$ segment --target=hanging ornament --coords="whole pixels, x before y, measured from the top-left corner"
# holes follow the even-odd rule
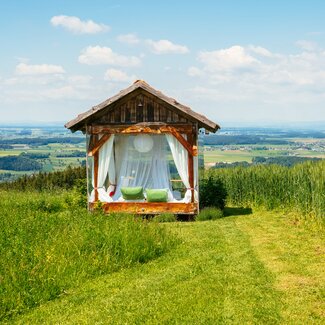
[[[134,146],[137,151],[142,153],[149,152],[153,147],[153,140],[151,136],[146,134],[139,134],[141,135],[136,135],[134,141]]]

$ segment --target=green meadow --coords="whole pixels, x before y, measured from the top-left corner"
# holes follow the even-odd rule
[[[224,162],[228,163],[239,162],[245,161],[250,163],[254,157],[272,157],[285,156],[289,155],[297,157],[302,157],[321,158],[325,159],[325,155],[324,151],[317,150],[313,151],[307,150],[293,150],[288,146],[279,146],[273,145],[269,147],[276,148],[276,150],[272,150],[265,145],[266,149],[262,150],[257,150],[252,146],[240,146],[238,145],[231,149],[223,149],[222,146],[217,146],[205,147],[204,156],[204,161],[208,166],[216,163],[217,162]]]
[[[27,177],[13,183],[3,184],[0,194],[0,322],[6,324],[216,324],[325,324],[325,270],[324,266],[325,250],[324,222],[325,212],[325,161],[307,162],[290,167],[271,165],[214,169],[207,170],[202,176],[222,184],[227,194],[227,206],[224,211],[203,209],[195,222],[180,222],[170,215],[162,215],[153,219],[119,214],[105,215],[99,211],[88,213],[85,207],[84,180],[84,169],[67,169],[63,172],[40,174],[32,178]],[[57,147],[53,146],[50,156],[57,155]],[[67,146],[65,151],[70,153],[71,147]]]
[[[81,154],[85,152],[85,146],[83,143],[79,144],[55,143],[51,143],[51,144],[34,147],[25,150],[17,149],[10,149],[0,150],[0,157],[11,156],[17,156],[23,153],[34,154],[48,154],[50,157],[37,160],[43,165],[42,170],[44,172],[49,172],[63,170],[69,166],[74,167],[79,167],[85,159],[85,153],[82,157],[77,157],[69,156],[76,152],[80,152]],[[0,174],[8,173],[8,172],[15,176],[19,176],[23,174],[31,174],[35,171],[22,171],[24,172],[13,170],[0,170]]]
[[[137,263],[110,274],[104,274],[79,281],[77,285],[68,287],[55,299],[38,305],[11,319],[11,324],[183,324],[324,324],[324,295],[325,271],[323,266],[324,252],[324,238],[323,234],[303,226],[293,216],[277,212],[254,211],[248,214],[246,209],[229,209],[227,217],[214,221],[159,224],[158,226],[173,238],[179,238],[175,247],[162,255],[143,263]],[[77,276],[82,270],[75,270]]]
[[[156,223],[149,223],[133,216],[121,215],[106,216],[101,213],[89,214],[85,208],[79,206],[78,195],[75,191],[50,192],[44,193],[30,192],[0,191],[0,254],[1,258],[0,271],[0,320],[9,320],[14,316],[28,311],[54,299],[64,296],[71,288],[82,285],[86,280],[106,274],[110,274],[122,269],[128,268],[136,264],[142,264],[160,256],[175,246],[178,241],[176,237],[168,234],[167,229],[162,228]]]
[[[0,191],[0,253],[2,260],[0,267],[0,322],[14,324],[143,324],[324,324],[325,294],[324,177],[324,161],[299,164],[293,167],[259,166],[211,170],[203,176],[221,181],[227,192],[227,207],[223,212],[217,209],[202,210],[195,222],[179,222],[167,215],[152,219],[123,215],[104,215],[99,211],[92,213],[86,212],[84,198],[77,187],[71,190],[49,190],[51,183],[43,179],[44,186],[37,192],[26,185],[25,190]]]

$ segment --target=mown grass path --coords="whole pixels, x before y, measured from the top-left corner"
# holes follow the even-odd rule
[[[175,250],[151,262],[85,282],[83,286],[68,292],[65,296],[37,308],[15,319],[15,323],[24,324],[178,324],[324,324],[324,289],[325,277],[323,264],[324,254],[324,241],[319,233],[314,233],[292,223],[290,218],[285,218],[278,214],[261,212],[250,215],[228,217],[215,221],[171,224],[165,225],[177,233],[183,242]]]

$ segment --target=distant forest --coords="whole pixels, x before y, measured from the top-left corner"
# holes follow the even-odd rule
[[[279,156],[277,157],[255,157],[252,159],[252,163],[246,162],[247,161],[229,163],[219,162],[215,164],[214,168],[228,168],[240,166],[244,167],[248,167],[254,165],[270,165],[274,164],[284,166],[290,167],[299,163],[302,163],[308,161],[314,161],[323,160],[320,158],[298,157],[292,156]]]
[[[45,190],[62,189],[70,189],[77,185],[80,186],[85,187],[86,181],[86,167],[68,167],[63,171],[59,171],[47,173],[45,172],[40,172],[36,174],[32,175],[24,175],[13,181],[6,182],[0,183],[0,189],[13,190],[11,189],[22,190],[36,190],[41,191]]]
[[[37,171],[42,169],[42,164],[28,154],[20,154],[22,155],[14,156],[8,156],[0,157],[0,169],[5,170],[26,171]]]
[[[207,145],[240,145],[267,144],[273,144],[284,145],[290,143],[286,140],[265,138],[261,136],[247,135],[212,135],[208,136],[204,136],[204,144]]]
[[[54,143],[63,143],[76,144],[80,143],[85,142],[85,138],[83,137],[56,137],[44,138],[38,137],[36,138],[26,138],[4,139],[0,139],[0,148],[5,149],[11,149],[13,144],[23,144],[33,146],[37,146],[46,145]]]
[[[284,145],[290,143],[290,141],[284,139],[297,138],[308,138],[321,139],[325,138],[325,133],[320,131],[308,130],[289,130],[285,131],[274,129],[265,129],[243,128],[239,129],[233,128],[235,129],[230,129],[228,134],[223,133],[211,134],[204,137],[204,145],[241,145],[248,144],[246,145],[263,144],[275,144]],[[254,134],[250,133],[254,131]]]

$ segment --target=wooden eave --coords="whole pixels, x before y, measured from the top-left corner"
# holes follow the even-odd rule
[[[153,88],[144,81],[138,80],[127,88],[121,91],[114,96],[93,107],[89,110],[79,115],[74,119],[65,124],[65,127],[69,129],[73,132],[80,130],[85,130],[86,124],[90,122],[100,114],[103,110],[108,108],[116,103],[123,98],[137,91],[138,90],[142,90],[154,96],[173,107],[181,114],[188,118],[190,120],[198,122],[199,128],[204,128],[211,132],[216,132],[220,127],[219,125],[213,122],[203,115],[197,113],[192,110],[187,106],[181,104],[174,99],[169,97],[165,95],[159,91]]]

